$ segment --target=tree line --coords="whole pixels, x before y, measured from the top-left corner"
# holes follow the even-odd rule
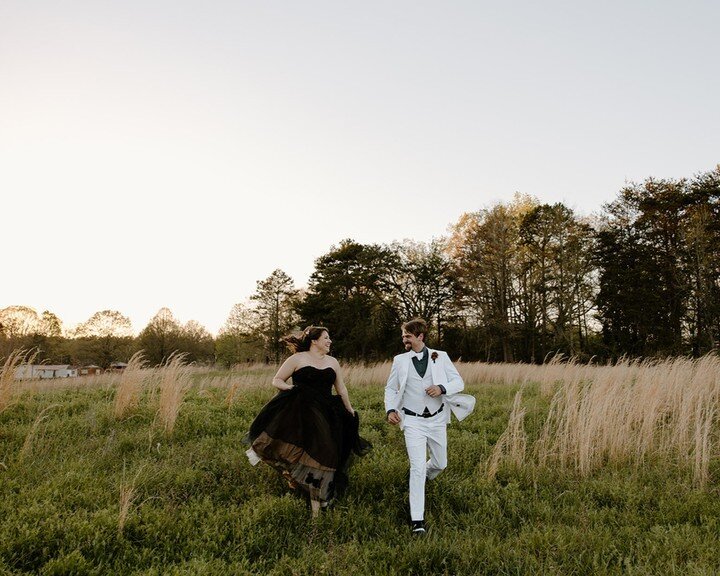
[[[135,338],[131,333],[129,320],[117,311],[100,311],[69,335],[62,335],[58,318],[48,311],[41,314],[17,305],[0,311],[0,354],[20,345],[38,349],[45,360],[105,365],[143,348],[150,363],[160,363],[175,349],[186,353],[192,362],[232,365],[243,362],[279,362],[284,352],[279,338],[287,332],[308,324],[326,325],[332,332],[334,355],[346,360],[374,361],[387,359],[399,351],[399,324],[414,315],[426,318],[432,327],[431,341],[465,360],[539,363],[556,354],[606,361],[623,356],[638,357],[690,355],[696,357],[717,349],[720,336],[720,166],[688,179],[660,180],[652,178],[628,185],[596,215],[583,217],[562,203],[544,204],[530,196],[516,195],[514,199],[462,215],[445,236],[426,243],[409,240],[387,244],[362,244],[348,238],[317,259],[306,289],[297,289],[292,278],[279,268],[258,283],[250,300],[234,305],[224,326],[214,339],[197,321],[181,325],[168,309],[162,309]]]
[[[106,369],[112,362],[127,361],[137,350],[143,350],[145,358],[152,365],[162,364],[175,350],[185,353],[188,361],[206,364],[215,363],[215,339],[204,327],[194,320],[181,324],[168,308],[161,308],[138,335],[134,336],[130,319],[116,310],[104,310],[95,313],[86,321],[69,331],[63,330],[61,320],[52,312],[44,311],[40,314],[30,307],[15,305],[0,310],[0,358],[6,357],[15,350],[25,349],[34,355],[36,363],[87,365],[96,365]]]

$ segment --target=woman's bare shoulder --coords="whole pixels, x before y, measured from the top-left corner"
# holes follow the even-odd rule
[[[300,353],[295,353],[286,358],[282,365],[280,370],[285,370],[289,369],[293,370],[296,369],[303,359],[303,352],[298,352]]]

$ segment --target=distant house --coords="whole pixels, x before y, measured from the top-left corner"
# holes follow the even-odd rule
[[[102,374],[103,370],[102,368],[96,365],[89,365],[87,366],[83,366],[78,369],[78,375],[82,376],[91,375],[97,375]]]
[[[125,369],[128,365],[127,363],[119,362],[112,362],[109,366],[108,371],[119,372],[121,372],[125,370]]]
[[[15,369],[15,379],[46,379],[59,378],[78,377],[78,369],[70,365],[47,365],[43,364],[37,365],[24,364],[19,366]]]

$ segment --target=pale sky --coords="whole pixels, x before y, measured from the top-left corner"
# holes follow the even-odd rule
[[[344,238],[378,244],[406,238],[424,241],[443,235],[461,214],[512,199],[515,191],[532,195],[544,202],[564,202],[581,214],[596,212],[630,180],[691,177],[720,163],[720,79],[718,72],[720,4],[716,0],[539,1],[271,1],[0,0],[0,237],[4,260],[0,307],[18,304],[56,313],[67,328],[106,308],[123,312],[139,332],[160,307],[168,306],[182,323],[194,318],[215,334],[235,303],[248,299],[258,282],[280,267],[304,287],[317,259]]]

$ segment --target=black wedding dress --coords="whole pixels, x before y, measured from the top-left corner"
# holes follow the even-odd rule
[[[352,453],[363,456],[370,448],[370,444],[359,436],[359,419],[356,411],[352,416],[345,408],[341,398],[331,392],[337,375],[331,367],[320,369],[310,366],[305,366],[292,373],[293,388],[280,392],[264,406],[251,425],[247,439],[251,447],[247,454],[253,465],[260,459],[278,470],[292,488],[300,490],[314,500],[327,503],[342,494],[348,483],[347,471]]]

